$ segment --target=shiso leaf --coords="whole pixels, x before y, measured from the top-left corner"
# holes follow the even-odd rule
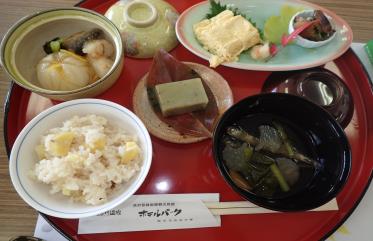
[[[263,39],[263,31],[259,28],[257,26],[255,22],[249,17],[239,12],[238,8],[233,8],[227,5],[223,5],[223,4],[214,0],[209,0],[210,4],[210,8],[209,12],[206,16],[207,19],[209,19],[217,15],[226,10],[230,10],[234,13],[235,17],[236,15],[240,15],[247,20],[256,28],[257,28],[260,35],[260,38]]]

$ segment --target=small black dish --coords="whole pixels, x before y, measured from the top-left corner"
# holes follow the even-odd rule
[[[348,178],[351,167],[351,153],[348,141],[342,128],[331,115],[319,106],[303,98],[291,94],[273,93],[267,93],[248,97],[235,104],[223,114],[215,129],[213,137],[213,154],[218,168],[223,177],[232,188],[243,197],[249,201],[259,206],[277,211],[303,211],[316,208],[332,200],[341,190]],[[310,181],[304,184],[302,188],[285,196],[278,198],[271,198],[260,196],[252,192],[241,188],[234,183],[229,175],[229,171],[224,162],[222,153],[224,146],[222,142],[228,128],[239,121],[253,115],[271,115],[281,119],[296,127],[302,137],[307,138],[307,142],[308,146],[319,165]],[[245,129],[250,127],[246,125]]]
[[[287,93],[299,96],[307,99],[322,107],[330,113],[344,129],[350,122],[353,115],[354,108],[352,96],[347,86],[339,76],[324,68],[318,67],[320,68],[313,68],[304,70],[281,72],[274,72],[268,77],[263,86],[262,92]]]

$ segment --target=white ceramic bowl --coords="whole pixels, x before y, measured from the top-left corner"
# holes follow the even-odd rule
[[[299,35],[296,37],[295,42],[296,44],[305,48],[315,48],[320,47],[327,44],[328,43],[333,40],[333,39],[336,35],[335,31],[334,34],[327,39],[323,41],[312,41],[304,38]],[[313,15],[314,10],[305,10],[295,14],[291,19],[289,23],[289,26],[288,31],[290,35],[294,30],[294,21],[295,17],[300,16],[308,17]],[[335,27],[333,23],[332,18],[324,13],[330,22],[333,28],[334,30],[335,28]]]
[[[13,146],[10,157],[10,164],[9,169],[12,182],[17,192],[24,200],[24,201],[37,210],[48,215],[63,218],[81,218],[96,215],[112,209],[122,203],[138,190],[145,179],[151,166],[152,154],[152,146],[150,137],[148,132],[139,118],[129,110],[122,106],[112,102],[98,99],[80,99],[78,100],[68,101],[54,106],[42,112],[29,122],[19,134]],[[121,127],[130,134],[135,134],[138,138],[138,142],[141,149],[143,158],[141,170],[128,182],[120,186],[112,195],[108,197],[108,202],[94,206],[78,202],[73,202],[67,197],[60,194],[50,194],[49,191],[51,187],[30,178],[30,171],[38,160],[35,151],[35,146],[40,140],[41,136],[45,134],[50,128],[61,126],[64,120],[69,119],[75,115],[82,116],[89,114],[95,114],[105,117],[110,122]]]

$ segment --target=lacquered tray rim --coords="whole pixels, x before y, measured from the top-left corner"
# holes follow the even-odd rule
[[[319,240],[325,240],[335,232],[349,218],[356,209],[365,195],[373,179],[373,170],[371,170],[371,173],[367,182],[363,190],[353,206],[341,220],[328,232]],[[15,84],[14,81],[11,81],[10,86],[5,99],[4,104],[4,108],[3,115],[4,113],[3,126],[3,135],[7,156],[9,158],[11,150],[8,139],[8,131],[6,127],[8,126],[8,114],[10,110],[10,101]],[[49,219],[49,216],[43,213],[38,212],[47,222],[65,238],[70,241],[74,241],[73,237],[72,237],[63,230],[58,227],[53,221]],[[341,58],[345,54],[350,51],[354,55],[356,59],[359,63],[367,78],[370,86],[373,90],[373,83],[368,72],[355,52],[350,47],[345,53],[340,56]],[[82,0],[73,6],[79,6],[88,0]]]
[[[8,158],[9,158],[11,149],[9,145],[7,125],[8,125],[8,114],[10,110],[11,103],[10,102],[15,83],[12,81],[10,85],[9,90],[5,99],[4,108],[4,120],[3,124],[4,138],[5,145]],[[337,230],[352,214],[358,206],[365,195],[373,179],[373,171],[372,169],[370,176],[366,185],[364,189],[352,208],[349,211],[332,229],[321,238],[321,240],[325,240]],[[74,239],[68,234],[57,226],[53,221],[49,219],[49,216],[43,213],[39,212],[42,217],[55,229],[64,237],[69,240],[74,241]],[[350,47],[350,50],[353,54],[360,64],[369,82],[370,86],[372,86],[371,79],[366,69],[354,51]],[[84,0],[80,3],[87,1]],[[29,90],[24,90],[27,91]]]

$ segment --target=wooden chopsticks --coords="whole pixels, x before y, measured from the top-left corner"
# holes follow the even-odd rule
[[[213,215],[226,215],[245,214],[268,213],[273,213],[277,212],[267,209],[259,207],[252,203],[247,201],[234,201],[230,202],[204,202],[204,203],[209,210],[210,210]],[[333,211],[338,210],[338,205],[336,199],[334,198],[329,202],[315,209],[309,211]]]

